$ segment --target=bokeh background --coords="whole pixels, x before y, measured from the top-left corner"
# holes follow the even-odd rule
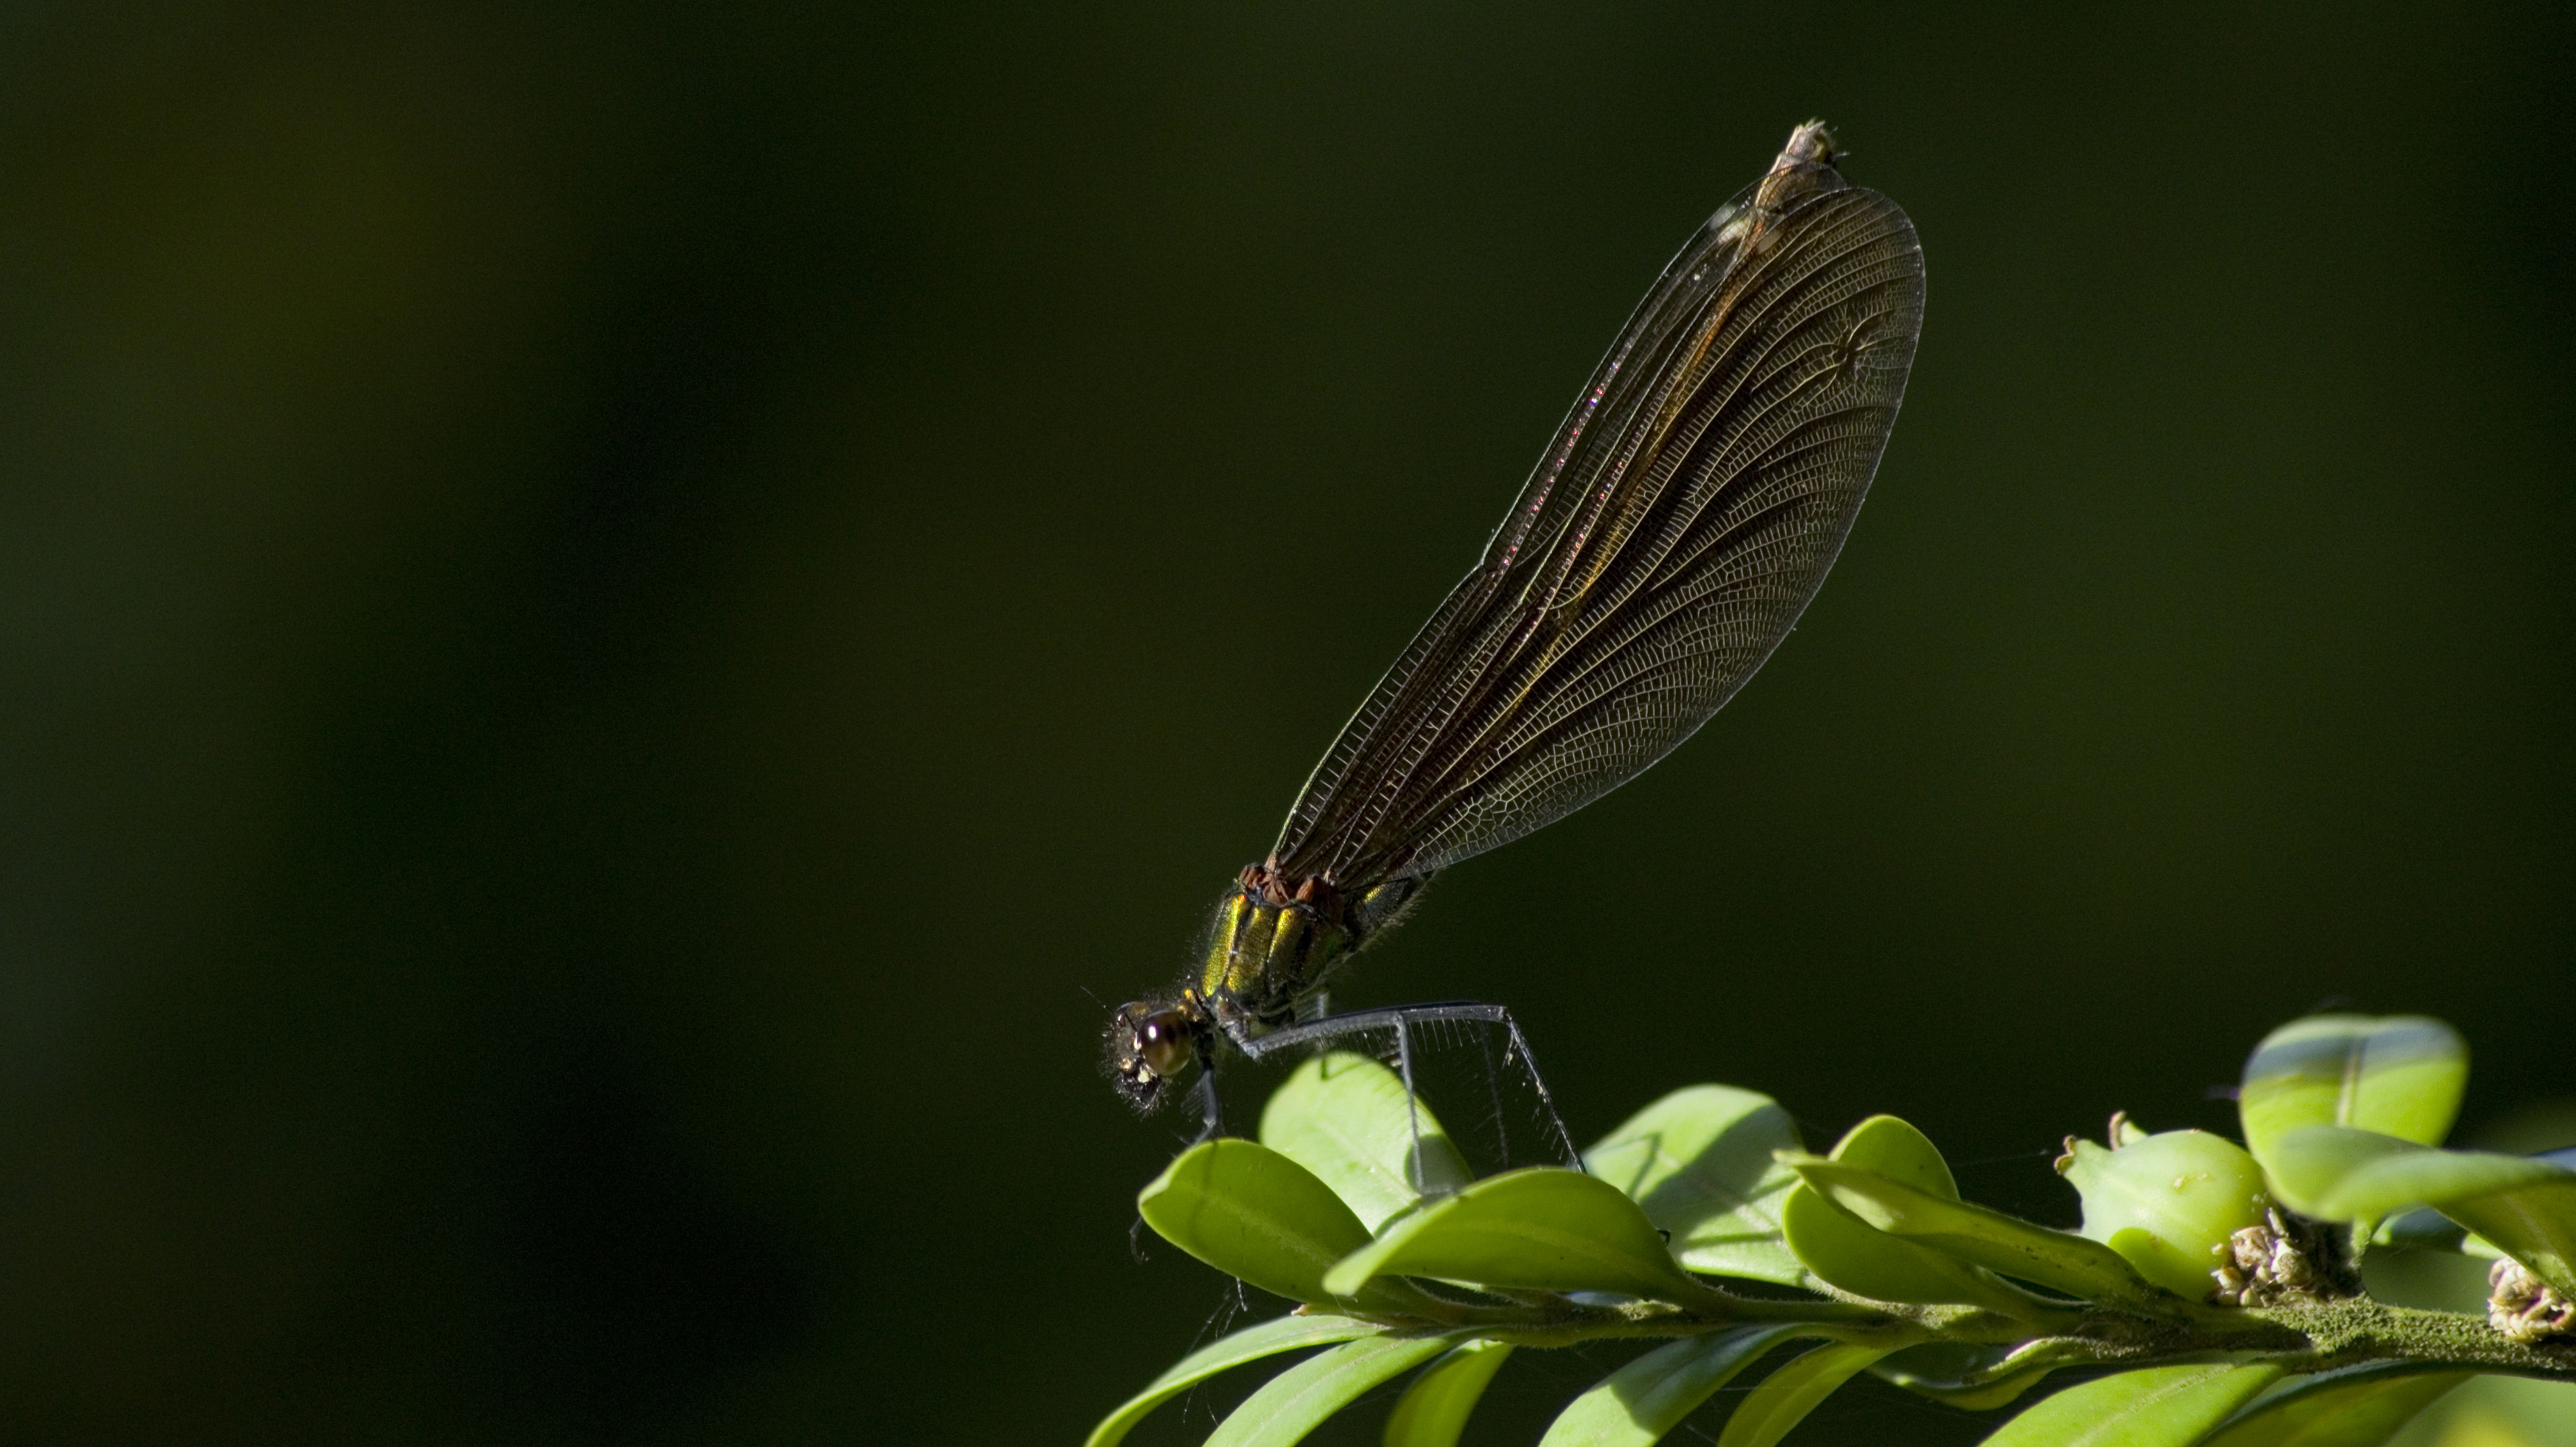
[[[14,4],[0,20],[0,1437],[26,1442],[1062,1442],[1217,1325],[1227,1294],[1176,1252],[1130,1261],[1131,1194],[1171,1152],[1177,1122],[1137,1123],[1094,1074],[1099,1007],[1175,976],[1215,893],[1265,846],[1312,757],[1479,546],[1594,360],[1669,252],[1810,114],[1838,125],[1852,176],[1910,209],[1929,256],[1929,320],[1902,423],[1844,560],[1797,634],[1727,713],[1634,788],[1449,876],[1339,1000],[1487,997],[1516,1007],[1582,1135],[1703,1078],[1775,1092],[1820,1143],[1879,1108],[1924,1125],[1984,1200],[2071,1221],[2048,1148],[2124,1106],[2155,1126],[2230,1124],[2223,1084],[2264,1028],[2323,1002],[2447,1015],[2477,1050],[2467,1129],[2568,1089],[2576,716],[2576,14],[2561,6],[2213,7],[2124,16],[2065,7],[556,4]],[[1798,1441],[1969,1440],[1977,1428],[1886,1391],[1852,1391]],[[1506,1442],[1603,1365],[1523,1358],[1489,1407]],[[1216,1392],[1136,1440],[1203,1433]]]

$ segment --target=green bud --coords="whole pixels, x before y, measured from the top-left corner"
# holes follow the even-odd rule
[[[2116,1149],[2070,1138],[2057,1166],[2082,1195],[2084,1236],[2107,1245],[2149,1281],[2192,1300],[2208,1300],[2216,1281],[2211,1272],[2227,1262],[2231,1235],[2244,1228],[2262,1225],[2271,1205],[2259,1166],[2242,1148],[2221,1137],[2193,1129],[2145,1135],[2115,1118],[2114,1135],[2125,1143]]]

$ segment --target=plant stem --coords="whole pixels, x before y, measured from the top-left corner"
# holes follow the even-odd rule
[[[1958,1307],[1865,1306],[1843,1301],[1739,1300],[1736,1312],[1721,1315],[1646,1302],[1596,1307],[1560,1297],[1485,1314],[1475,1323],[1494,1339],[1535,1347],[1563,1347],[1587,1340],[1686,1337],[1761,1323],[1807,1322],[1834,1339],[1956,1343],[2014,1348],[2016,1361],[2038,1352],[2063,1363],[2090,1362],[2135,1367],[2223,1356],[2268,1360],[2298,1374],[2373,1364],[2401,1364],[2423,1370],[2470,1369],[2576,1382],[2576,1341],[2520,1343],[2465,1315],[2392,1306],[2358,1298],[2260,1308],[2195,1308],[2171,1315],[2149,1315],[2098,1306],[2069,1316],[2056,1330],[2033,1331],[2030,1324],[1985,1311]]]

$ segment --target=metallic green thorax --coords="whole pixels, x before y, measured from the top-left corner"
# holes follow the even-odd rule
[[[1113,1012],[1104,1044],[1104,1070],[1139,1110],[1152,1110],[1176,1075],[1195,1061],[1212,1068],[1211,1048],[1221,1037],[1250,1052],[1259,1038],[1322,1010],[1322,990],[1337,967],[1400,914],[1428,877],[1427,872],[1355,886],[1347,893],[1324,874],[1288,880],[1274,858],[1246,868],[1215,909],[1202,967],[1167,999],[1130,1001]],[[1208,1130],[1221,1124],[1210,1090]]]
[[[1350,903],[1322,880],[1305,881],[1292,895],[1265,866],[1252,866],[1218,903],[1195,993],[1197,997],[1256,1030],[1293,1020],[1299,1001],[1324,985],[1334,970],[1396,916],[1420,888],[1422,878],[1406,878],[1378,884]]]

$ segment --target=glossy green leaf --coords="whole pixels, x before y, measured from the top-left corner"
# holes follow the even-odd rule
[[[1442,1196],[1467,1184],[1472,1176],[1448,1134],[1426,1104],[1409,1103],[1400,1077],[1378,1061],[1348,1052],[1331,1052],[1304,1061],[1268,1099],[1260,1121],[1259,1142],[1304,1166],[1337,1194],[1371,1233],[1422,1198],[1409,1163],[1420,1128],[1420,1180],[1429,1194]]]
[[[2447,1023],[2425,1016],[2372,1017],[2332,1013],[2296,1020],[2269,1033],[2248,1059],[2241,1081],[2239,1110],[2249,1150],[2270,1169],[2274,1142],[2287,1130],[2332,1124],[2370,1130],[2427,1146],[2440,1143],[2456,1117],[2469,1066],[2465,1042]]]
[[[2470,1229],[2462,1249],[2473,1251],[2488,1244],[2519,1262],[2561,1295],[2576,1299],[2576,1183],[2556,1181],[2446,1203],[2438,1207]]]
[[[1251,1141],[1220,1137],[1185,1152],[1139,1194],[1138,1211],[1150,1227],[1193,1257],[1263,1290],[1297,1301],[1329,1302],[1337,1295],[1351,1298],[1349,1304],[1369,1313],[1440,1320],[1455,1319],[1456,1309],[1403,1282],[1369,1283],[1355,1292],[1331,1293],[1322,1282],[1327,1267],[1369,1243],[1370,1236],[1354,1214],[1323,1182],[1292,1160]]]
[[[1890,1347],[1833,1342],[1801,1354],[1772,1371],[1729,1416],[1717,1447],[1773,1447],[1820,1403],[1855,1374],[1890,1353]]]
[[[2067,1359],[2063,1344],[2014,1347],[1935,1341],[1907,1348],[1869,1367],[1870,1372],[1896,1385],[1963,1410],[1984,1411],[2013,1402]]]
[[[2370,1239],[2372,1246],[2393,1246],[2418,1250],[2461,1251],[2464,1240],[2464,1227],[2428,1207],[2413,1210],[2380,1222]]]
[[[2029,1302],[2009,1299],[2008,1289],[1962,1259],[1878,1230],[1802,1183],[1782,1206],[1786,1243],[1815,1277],[1853,1295],[1893,1303],[1983,1305],[2021,1317],[2032,1308]]]
[[[1383,1235],[1334,1264],[1321,1280],[1325,1291],[1345,1295],[1384,1275],[1422,1276],[1503,1289],[1611,1292],[1646,1297],[1719,1313],[1732,1309],[1729,1299],[1683,1272],[1637,1204],[1607,1182],[1567,1169],[1541,1167],[1493,1176],[1392,1223]]]
[[[1872,1227],[1946,1252],[1989,1269],[2088,1300],[2152,1307],[2163,1297],[2109,1248],[2071,1233],[2048,1229],[1969,1202],[1943,1199],[1874,1172],[1820,1157],[1783,1157],[1810,1186]]]
[[[1744,1368],[1782,1342],[1802,1334],[1798,1324],[1771,1324],[1745,1327],[1675,1341],[1635,1359],[1574,1399],[1557,1417],[1542,1440],[1541,1447],[1647,1447],[1659,1441]]]
[[[2281,1368],[2267,1364],[2220,1362],[2137,1369],[2083,1383],[2044,1399],[1983,1440],[1985,1447],[2189,1447],[2281,1376]]]
[[[1168,1399],[1236,1367],[1280,1353],[1341,1342],[1381,1332],[1378,1326],[1351,1318],[1328,1315],[1283,1317],[1234,1333],[1187,1356],[1099,1423],[1086,1440],[1085,1447],[1115,1447],[1139,1421]]]
[[[2559,1291],[2576,1295],[2576,1172],[2549,1160],[2482,1152],[2442,1150],[2367,1131],[2330,1126],[2312,1126],[2284,1133],[2275,1143],[2270,1172],[2277,1191],[2296,1210],[2329,1220],[2379,1220],[2421,1203],[2433,1207],[2519,1261]]]
[[[2373,1368],[2303,1377],[2278,1386],[2239,1410],[2207,1443],[2207,1447],[2381,1447],[2420,1412],[2475,1373],[2400,1373]]]
[[[1802,1183],[1794,1188],[1781,1208],[1785,1242],[1806,1267],[1834,1287],[1874,1300],[1901,1303],[1978,1305],[2026,1319],[2038,1309],[2031,1299],[1978,1267],[1943,1251],[1881,1231]],[[1957,1191],[1949,1171],[1933,1144],[1911,1125],[1893,1116],[1877,1116],[1853,1128],[1836,1146],[1829,1160],[1875,1172],[1939,1198],[1957,1200]]]
[[[1456,1347],[1426,1370],[1410,1385],[1389,1418],[1382,1439],[1384,1447],[1455,1447],[1473,1410],[1494,1375],[1513,1350],[1510,1344],[1493,1341],[1471,1341]]]
[[[1935,1145],[1921,1131],[1897,1116],[1879,1115],[1865,1119],[1846,1133],[1829,1155],[1832,1160],[1876,1173],[1926,1194],[1953,1201],[1961,1199],[1953,1175]]]
[[[1396,1336],[1377,1335],[1346,1343],[1304,1361],[1271,1379],[1244,1401],[1207,1437],[1205,1447],[1290,1447],[1338,1412],[1381,1384],[1446,1352],[1456,1341],[1449,1335]]]
[[[1803,1278],[1801,1265],[1782,1240],[1781,1203],[1798,1181],[1774,1160],[1774,1151],[1801,1146],[1794,1122],[1768,1095],[1714,1084],[1678,1090],[1638,1112],[1585,1153],[1586,1168],[1638,1201],[1653,1224],[1667,1232],[1675,1259],[1692,1271],[1798,1285]]]

